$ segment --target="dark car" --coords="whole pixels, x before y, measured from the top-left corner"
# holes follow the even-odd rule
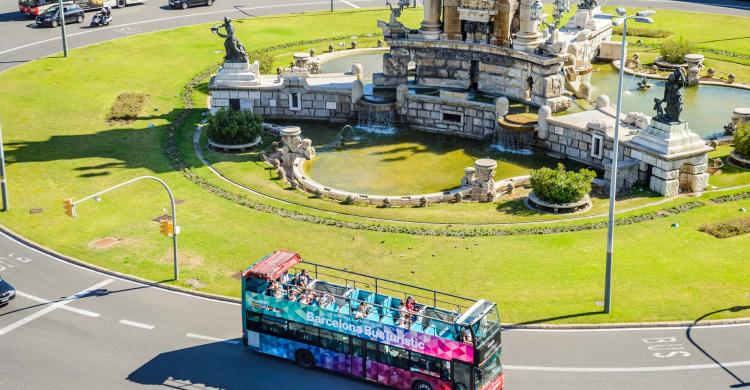
[[[175,8],[179,8],[186,9],[191,6],[197,6],[201,5],[210,6],[212,5],[214,0],[169,0],[168,3],[170,7]]]
[[[60,21],[59,10],[59,6],[52,6],[36,18],[36,22],[37,26],[44,27],[48,26],[53,28],[58,26]],[[76,22],[81,24],[84,20],[84,10],[79,6],[75,4],[64,4],[65,18],[65,24]]]
[[[6,281],[0,277],[0,307],[5,305],[11,300],[15,298],[16,292],[14,288]]]

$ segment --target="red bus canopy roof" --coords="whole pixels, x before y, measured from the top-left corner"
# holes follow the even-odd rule
[[[301,257],[298,253],[282,250],[278,250],[269,255],[265,258],[254,265],[251,269],[247,270],[243,273],[244,278],[250,276],[271,281],[277,279],[291,267],[302,261]]]

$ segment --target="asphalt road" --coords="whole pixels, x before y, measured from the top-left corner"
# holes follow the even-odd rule
[[[18,298],[0,310],[0,389],[124,389],[151,385],[189,389],[221,388],[226,389],[364,389],[377,387],[333,374],[299,369],[289,362],[244,351],[239,341],[241,316],[239,306],[148,287],[83,269],[31,250],[4,236],[0,236],[0,273],[20,290]],[[504,333],[507,389],[697,389],[750,388],[750,324],[726,327],[571,331],[545,331],[515,330]],[[93,30],[76,24],[68,29],[71,48],[133,34],[219,20],[226,15],[236,18],[281,13],[326,10],[330,5],[329,1],[299,0],[238,0],[230,5],[220,0],[211,7],[195,7],[186,11],[165,9],[163,2],[154,1],[114,11],[114,26]],[[0,70],[60,51],[59,30],[30,28],[31,20],[21,18],[14,1],[0,2]],[[750,3],[739,1],[620,0],[609,4],[727,13],[750,16]],[[381,0],[335,0],[335,8],[340,9],[383,5]],[[735,309],[749,311],[750,306]]]
[[[72,265],[32,250],[0,234],[0,273],[19,290],[17,299],[0,311],[0,389],[126,389],[146,385],[191,389],[360,389],[377,388],[369,384],[323,371],[299,369],[293,363],[245,351],[241,344],[241,311],[238,305],[204,299],[129,282]],[[511,330],[504,334],[504,360],[508,389],[728,389],[750,384],[750,324],[733,326],[660,329],[601,330]]]

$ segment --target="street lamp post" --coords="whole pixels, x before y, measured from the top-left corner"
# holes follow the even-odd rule
[[[612,160],[610,180],[607,245],[605,277],[604,304],[603,311],[608,315],[611,311],[611,289],[614,234],[614,218],[617,187],[617,178],[619,151],[619,134],[622,97],[622,91],[624,74],[627,26],[627,20],[632,19],[640,23],[653,23],[653,20],[647,17],[656,13],[652,10],[647,10],[639,12],[634,15],[627,16],[625,8],[616,8],[617,16],[609,14],[601,14],[595,16],[601,18],[612,19],[614,25],[623,25],[621,50],[616,108],[613,141]]]
[[[108,188],[83,198],[74,202],[70,201],[65,201],[66,207],[71,207],[69,214],[71,216],[75,216],[76,214],[75,206],[87,200],[94,198],[99,199],[100,195],[141,180],[147,179],[156,181],[162,185],[167,192],[170,199],[171,209],[171,216],[174,229],[172,233],[173,251],[173,264],[174,280],[179,280],[178,258],[177,245],[177,235],[179,231],[176,219],[176,214],[175,199],[171,190],[163,180],[153,176],[141,176]]]
[[[64,9],[63,0],[59,0],[58,4],[59,8],[58,10],[59,14],[59,22],[61,27],[62,41],[63,47],[64,57],[68,57],[67,39],[66,36],[65,22]]]
[[[5,162],[4,150],[2,134],[2,127],[0,124],[0,191],[2,195],[2,211],[9,211],[9,205],[7,184]]]

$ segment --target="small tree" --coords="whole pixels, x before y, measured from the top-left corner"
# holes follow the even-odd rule
[[[735,152],[745,159],[750,159],[750,122],[746,122],[737,126],[735,131],[734,138]]]
[[[676,40],[667,40],[662,43],[660,47],[660,54],[663,61],[675,64],[680,64],[685,63],[684,56],[694,51],[695,47],[693,43],[680,37]]]
[[[209,117],[205,128],[208,136],[211,140],[219,143],[231,145],[237,145],[252,142],[255,138],[261,134],[262,124],[262,118],[248,111],[237,111],[223,108],[218,111]]]
[[[558,163],[557,168],[553,169],[546,167],[530,171],[531,181],[531,185],[535,194],[546,201],[559,204],[564,203],[571,203],[579,201],[585,197],[591,190],[591,184],[596,175],[594,171],[586,169],[582,169],[577,172],[571,171],[566,171],[563,163]]]

